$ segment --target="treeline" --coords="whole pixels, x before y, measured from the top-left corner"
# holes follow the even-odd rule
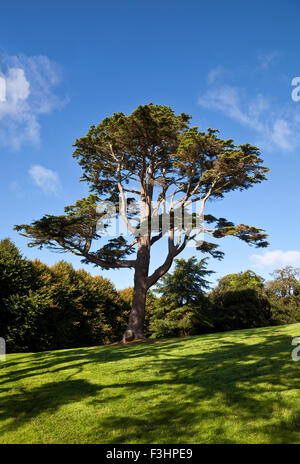
[[[101,277],[94,277],[83,270],[74,270],[71,264],[61,261],[53,266],[49,267],[39,261],[30,261],[24,258],[16,247],[8,238],[0,242],[0,336],[6,340],[6,345],[9,352],[54,350],[55,349],[97,345],[117,341],[124,330],[126,325],[129,309],[109,280]]]
[[[157,338],[175,336],[183,336],[197,334],[286,324],[300,322],[300,270],[288,266],[275,271],[270,275],[274,278],[267,282],[251,270],[244,272],[227,275],[218,281],[218,285],[213,289],[208,291],[210,284],[207,277],[214,272],[207,270],[207,257],[198,262],[194,257],[188,260],[180,259],[175,261],[175,269],[173,273],[166,274],[161,280],[156,290],[159,294],[159,298],[149,297],[147,329],[150,336]]]
[[[76,270],[67,262],[61,261],[53,266],[48,266],[37,260],[33,261],[26,259],[9,239],[0,241],[0,337],[5,338],[8,352],[39,351],[106,344],[120,340],[126,327],[132,299],[133,289],[128,288],[118,292],[110,281],[100,276],[94,277],[84,270]],[[207,258],[198,261],[194,258],[176,260],[174,271],[163,276],[153,293],[148,291],[145,322],[145,336],[153,338],[184,336],[212,332],[300,322],[300,295],[299,270],[288,267],[275,271],[272,280],[268,282],[251,271],[228,275],[219,280],[218,284],[214,289],[210,290],[209,276],[214,272],[207,269]]]
[[[176,261],[175,272],[166,274],[157,288],[160,297],[151,301],[151,309],[148,313],[149,322],[148,327],[148,334],[153,337],[183,336],[211,332],[215,332],[286,324],[300,322],[300,270],[288,266],[275,271],[270,275],[274,278],[267,282],[261,277],[250,271],[227,275],[218,281],[218,285],[212,290],[208,291],[210,284],[206,278],[214,272],[206,269],[207,265],[207,257],[198,262],[194,257],[187,260],[181,259]]]

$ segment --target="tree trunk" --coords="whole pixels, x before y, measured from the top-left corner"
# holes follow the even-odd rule
[[[150,254],[150,244],[149,237],[140,237],[137,254],[137,261],[135,269],[134,282],[134,291],[133,295],[132,308],[129,316],[129,320],[127,328],[123,336],[122,342],[125,343],[137,339],[143,339],[145,338],[143,330],[144,326],[146,296],[148,288],[147,283],[147,279],[149,270]]]

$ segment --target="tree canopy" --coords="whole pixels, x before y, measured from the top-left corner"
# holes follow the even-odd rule
[[[248,271],[233,274],[229,274],[220,279],[217,286],[214,291],[218,293],[228,291],[241,290],[247,288],[251,288],[257,290],[261,290],[264,286],[264,279],[251,270],[246,270]]]
[[[205,278],[215,272],[211,270],[207,270],[207,258],[204,258],[199,261],[193,256],[187,260],[183,259],[175,259],[175,268],[173,272],[165,274],[157,284],[155,290],[155,292],[159,293],[164,300],[172,301],[179,306],[180,306],[198,301],[206,291],[210,288],[210,282]]]

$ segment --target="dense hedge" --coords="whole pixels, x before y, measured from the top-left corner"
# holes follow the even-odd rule
[[[7,345],[7,350],[11,352],[26,351],[37,351],[86,346],[108,343],[120,339],[125,328],[129,309],[112,284],[109,280],[101,277],[94,277],[83,270],[75,271],[71,264],[61,261],[50,268],[39,261],[31,262],[22,257],[19,251],[11,241],[6,239],[0,242],[0,336],[5,338]]]

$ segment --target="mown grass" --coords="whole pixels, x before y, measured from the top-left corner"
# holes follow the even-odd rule
[[[151,443],[155,444],[174,443],[300,443],[300,401],[299,380],[300,362],[294,362],[291,357],[291,338],[300,334],[300,323],[286,326],[229,332],[124,346],[109,346],[55,351],[51,352],[7,355],[7,361],[0,363],[0,443]]]

